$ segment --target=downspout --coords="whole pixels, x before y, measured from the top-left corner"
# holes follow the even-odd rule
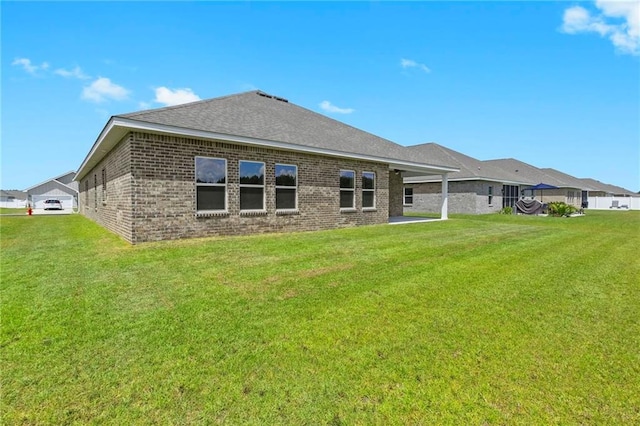
[[[441,212],[441,220],[448,220],[448,178],[445,172],[442,176],[442,189]]]

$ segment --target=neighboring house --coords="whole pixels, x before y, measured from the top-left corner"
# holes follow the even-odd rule
[[[548,189],[532,191],[525,186],[521,188],[525,197],[534,197],[545,204],[551,202],[564,202],[578,208],[581,208],[582,198],[582,186],[580,182],[571,180],[564,180],[546,173],[544,170],[515,159],[514,158],[482,161],[484,163],[499,168],[506,172],[514,174],[522,181],[531,183],[530,187],[541,183],[551,185],[557,187],[557,189]]]
[[[23,191],[13,190],[0,190],[0,207],[5,208],[25,208],[27,204],[27,193]]]
[[[76,177],[80,184],[80,212],[131,242],[223,235],[316,230],[361,225],[387,223],[390,217],[402,215],[402,176],[410,174],[444,176],[456,168],[415,160],[413,154],[404,147],[262,92],[253,91],[230,96],[111,117],[78,170]],[[441,216],[447,218],[447,192],[441,195]]]
[[[27,203],[35,209],[44,209],[44,202],[48,199],[56,199],[60,201],[64,209],[68,209],[77,208],[78,202],[78,182],[74,181],[75,172],[71,171],[43,182],[26,189],[28,196]]]
[[[542,168],[541,170],[547,175],[553,177],[556,181],[561,182],[562,187],[573,188],[580,188],[580,206],[586,208],[588,203],[588,192],[589,188],[585,181],[565,173],[552,168]]]
[[[533,183],[518,175],[435,143],[428,143],[419,145],[408,147],[415,156],[416,160],[430,159],[439,164],[449,164],[460,170],[447,175],[449,196],[448,207],[450,213],[479,214],[496,212],[507,206],[513,207],[520,196],[521,187],[529,186]],[[443,179],[439,176],[404,177],[404,206],[405,212],[429,212],[438,211],[440,192]]]
[[[496,212],[505,207],[514,207],[517,200],[521,198],[534,198],[546,204],[555,201],[561,201],[579,208],[587,204],[587,193],[588,185],[582,180],[554,169],[549,168],[541,169],[513,158],[482,161],[434,143],[429,143],[409,147],[418,162],[426,157],[439,164],[448,164],[460,170],[444,176],[447,181],[449,213],[480,214]],[[409,176],[404,178],[404,208],[406,212],[430,212],[437,211],[438,202],[437,198],[439,189],[443,184],[441,176]],[[557,187],[556,189],[533,190],[529,189],[541,183]]]
[[[608,184],[589,178],[581,178],[580,181],[584,182],[586,195],[589,209],[625,209],[640,210],[640,194],[634,192],[620,187]]]

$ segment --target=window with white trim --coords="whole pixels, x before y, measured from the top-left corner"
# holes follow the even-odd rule
[[[239,165],[240,199],[240,211],[256,210],[265,211],[265,179],[264,175],[265,167],[265,163],[260,162],[240,160]]]
[[[366,171],[362,173],[362,207],[365,209],[375,209],[375,172],[366,172]]]
[[[491,205],[492,205],[493,197],[493,186],[488,186],[488,204]]]
[[[195,157],[196,202],[196,209],[200,212],[223,212],[227,210],[227,163],[225,159],[205,157]]]
[[[404,187],[404,205],[405,205],[409,206],[413,204],[413,187]]]
[[[340,209],[355,209],[355,172],[350,170],[340,170]]]
[[[297,209],[297,165],[275,164],[276,210],[293,210]]]

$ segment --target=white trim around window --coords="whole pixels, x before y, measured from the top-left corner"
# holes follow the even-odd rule
[[[196,202],[196,214],[203,216],[228,214],[227,207],[228,203],[227,198],[227,159],[196,156],[194,160],[195,170]]]
[[[406,206],[412,206],[413,204],[414,194],[413,187],[404,187],[403,201],[403,205]]]
[[[376,210],[376,177],[375,172],[363,171],[362,174],[362,205],[363,211],[372,211]]]
[[[276,214],[294,214],[298,212],[298,169],[297,165],[276,163],[274,168],[275,180],[275,196]]]
[[[340,211],[355,211],[355,171],[351,170],[345,170],[341,169],[340,172],[339,187],[340,185],[340,200],[339,198]]]
[[[265,162],[245,160],[240,160],[238,165],[240,197],[240,213],[245,215],[262,214],[266,214],[265,185]]]

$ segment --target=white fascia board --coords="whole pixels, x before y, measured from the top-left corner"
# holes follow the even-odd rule
[[[337,151],[321,148],[311,147],[282,142],[212,132],[153,123],[142,122],[121,117],[112,117],[103,130],[96,142],[80,167],[76,175],[76,180],[81,179],[88,170],[84,170],[90,163],[97,162],[113,148],[128,131],[137,131],[168,134],[189,138],[217,140],[245,145],[258,146],[282,150],[353,159],[389,164],[391,170],[396,169],[436,174],[455,172],[460,170],[450,167],[438,166],[360,154]],[[93,158],[96,154],[100,157],[97,161]]]
[[[466,178],[449,178],[448,181],[449,183],[454,182],[477,181],[487,181],[494,182],[502,184],[511,185],[516,185],[523,186],[528,185],[532,186],[536,184],[525,183],[516,181],[510,181],[493,178],[481,177],[470,177]],[[425,183],[441,182],[442,179],[434,178],[423,179],[419,177],[417,178],[413,178],[409,177],[411,178],[406,178],[404,183],[408,184]]]
[[[425,173],[426,170],[433,175],[439,175],[457,172],[460,170],[455,168],[444,166],[434,165],[430,165],[422,163],[415,163],[406,161],[402,161],[386,159],[382,159],[384,162],[389,164],[389,170],[398,170],[410,172]]]
[[[69,190],[76,194],[78,194],[78,191],[77,191],[73,188],[66,184],[57,180],[53,180],[57,183],[63,186]]]
[[[72,171],[69,171],[53,178],[49,180],[58,180],[63,177],[64,177],[70,174],[75,174],[75,171],[71,170]]]
[[[90,151],[85,158],[83,162],[76,173],[74,180],[79,181],[89,170],[85,170],[90,162],[95,156],[99,149],[104,150],[108,152],[113,146],[113,143],[108,143],[107,137],[110,133],[114,126],[114,117],[111,117],[99,135],[96,141],[93,145]]]

